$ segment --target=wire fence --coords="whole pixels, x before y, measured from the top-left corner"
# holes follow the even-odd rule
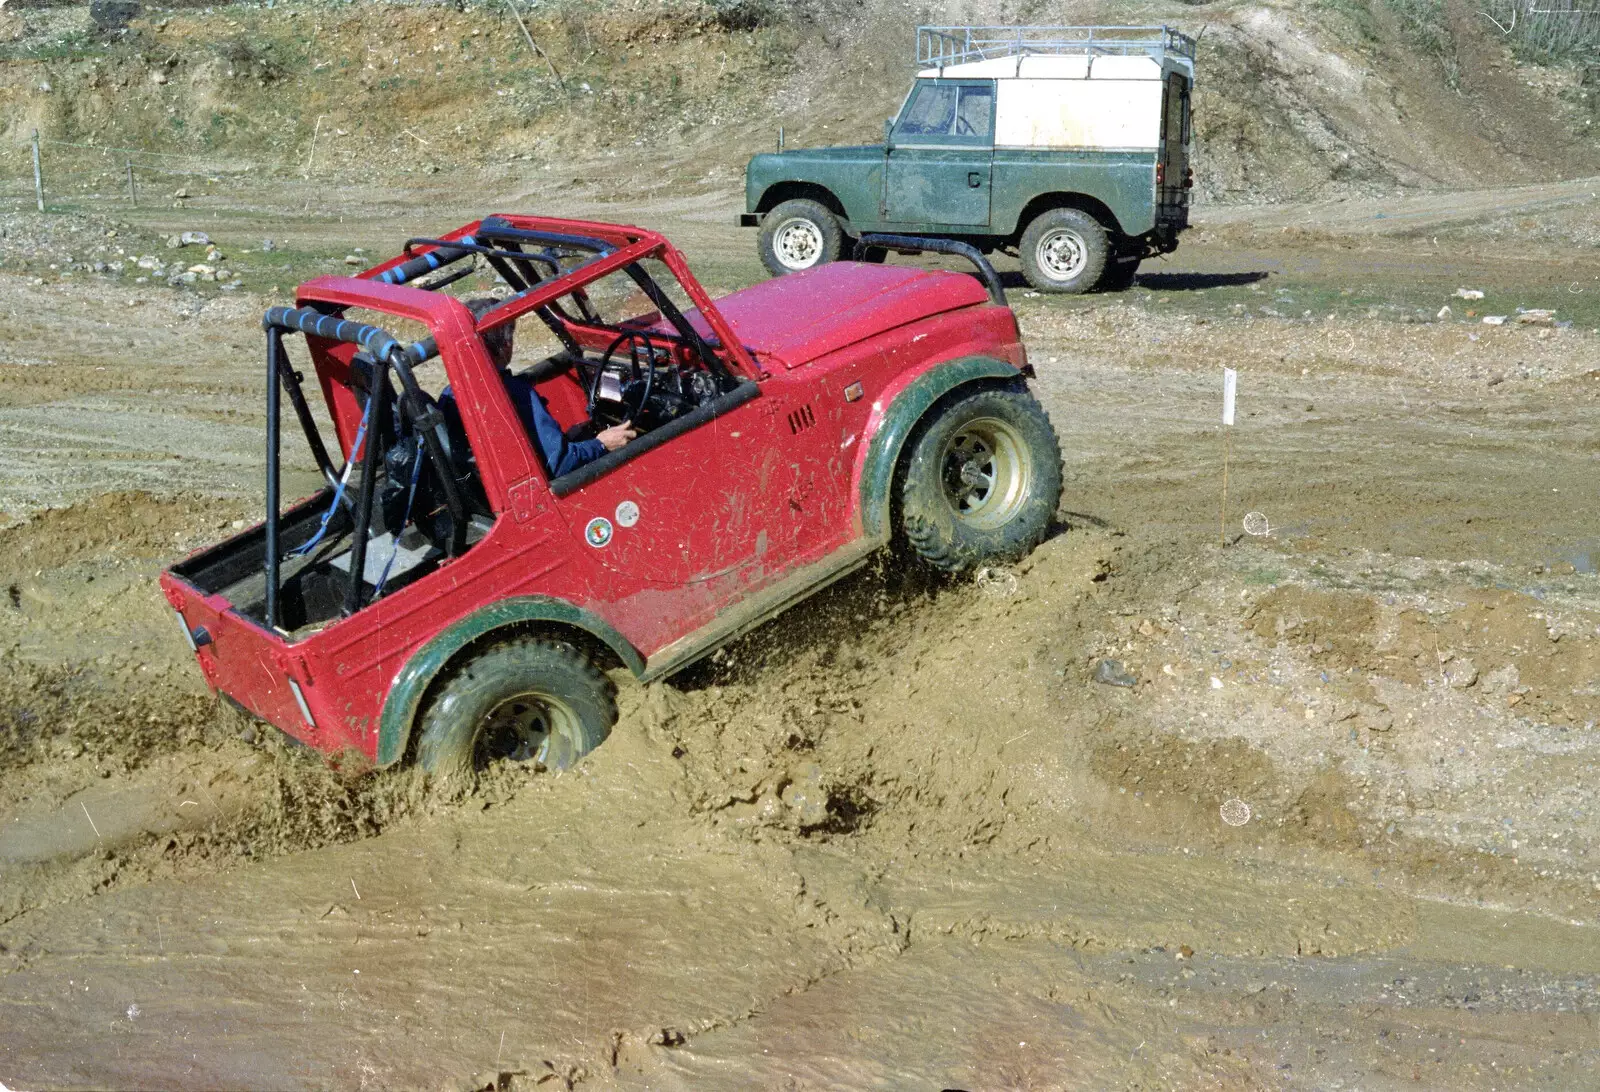
[[[242,191],[252,182],[288,174],[288,164],[247,161],[228,155],[211,156],[169,153],[114,145],[53,139],[36,131],[22,141],[0,144],[0,208],[49,210],[86,203],[113,203],[128,207],[164,205],[216,194],[219,190]]]

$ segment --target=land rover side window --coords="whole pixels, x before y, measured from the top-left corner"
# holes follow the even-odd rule
[[[993,90],[990,84],[971,85],[929,81],[921,83],[895,129],[895,137],[925,141],[929,138],[941,138],[959,141],[988,142],[993,136]]]

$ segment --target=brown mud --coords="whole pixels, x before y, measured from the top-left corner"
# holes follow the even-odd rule
[[[9,327],[0,390],[0,1080],[13,1087],[1320,1088],[1595,1087],[1600,685],[1600,500],[1594,490],[1600,337],[1588,326],[1481,325],[1435,283],[1468,282],[1510,302],[1531,291],[1447,211],[1525,203],[1510,192],[1434,200],[1431,227],[1467,240],[1452,258],[1316,205],[1274,212],[1306,235],[1220,216],[1128,294],[1064,302],[1011,291],[1067,461],[1058,532],[1031,559],[980,580],[932,581],[893,556],[805,603],[672,683],[621,687],[622,718],[611,740],[566,776],[497,770],[466,800],[438,799],[411,772],[348,776],[207,696],[154,581],[162,565],[254,518],[259,502],[258,310],[271,299],[0,275]],[[725,227],[736,201],[614,205],[508,188],[485,203],[633,220],[664,229],[722,291],[759,277],[750,236]],[[1600,269],[1560,192],[1550,219],[1556,251],[1511,255],[1588,290]],[[424,225],[378,198],[329,242],[330,251],[468,220],[473,209],[436,208]],[[1338,302],[1353,288],[1455,305],[1455,318],[1422,322]],[[1224,520],[1218,364],[1242,372]],[[134,230],[160,235],[187,213],[151,209]],[[1120,661],[1133,686],[1095,682],[1103,659]],[[1249,510],[1267,515],[1269,535],[1239,529]],[[1241,826],[1223,820],[1229,801],[1250,807]]]

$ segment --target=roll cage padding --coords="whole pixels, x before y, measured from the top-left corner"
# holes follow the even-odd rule
[[[294,308],[276,305],[265,312],[262,322],[265,329],[277,328],[296,331],[330,340],[354,343],[364,349],[376,360],[388,360],[396,352],[403,348],[398,340],[381,328],[321,313],[311,308]]]

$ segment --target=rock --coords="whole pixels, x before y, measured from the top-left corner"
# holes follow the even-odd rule
[[[800,829],[808,829],[823,825],[828,821],[828,795],[822,783],[822,769],[815,763],[807,762],[798,767],[780,795],[781,802],[790,809]]]
[[[1520,675],[1516,664],[1507,664],[1487,672],[1482,679],[1483,686],[1490,694],[1501,695],[1510,694],[1520,688]]]
[[[269,238],[263,240],[260,248],[262,252],[269,253],[279,249],[274,240]]]
[[[1449,687],[1455,689],[1464,689],[1472,687],[1478,680],[1478,672],[1472,659],[1462,658],[1451,659],[1445,666],[1443,670],[1446,681]]]
[[[351,254],[346,256],[343,260],[345,265],[359,266],[364,264],[363,259],[357,255]]]
[[[181,187],[171,195],[176,200],[188,199],[189,195],[186,188]]]
[[[1102,659],[1096,666],[1093,677],[1095,682],[1118,687],[1131,688],[1137,685],[1137,678],[1127,672],[1122,662],[1114,659]]]
[[[1482,324],[1494,326],[1499,326],[1504,324],[1506,320],[1506,316],[1485,315],[1481,320]]]
[[[1553,326],[1556,312],[1550,309],[1519,309],[1515,319],[1516,324],[1521,325]]]
[[[166,246],[170,249],[176,249],[180,248],[184,245],[180,236],[175,234],[166,238]]]
[[[1480,290],[1462,288],[1458,288],[1454,294],[1454,298],[1459,298],[1465,300],[1480,300],[1484,298],[1484,292]]]
[[[100,32],[115,32],[125,30],[131,21],[141,13],[142,5],[135,0],[92,0],[89,6],[89,15],[91,21]]]
[[[210,246],[211,241],[206,233],[199,231],[186,231],[180,234],[181,244],[185,246],[191,245]],[[187,196],[182,191],[174,196]]]
[[[164,71],[158,70],[151,73],[151,81],[158,85],[165,85],[168,81],[168,76]]]
[[[1444,305],[1436,315],[1436,320],[1443,321],[1448,319],[1453,315],[1449,305]]]

